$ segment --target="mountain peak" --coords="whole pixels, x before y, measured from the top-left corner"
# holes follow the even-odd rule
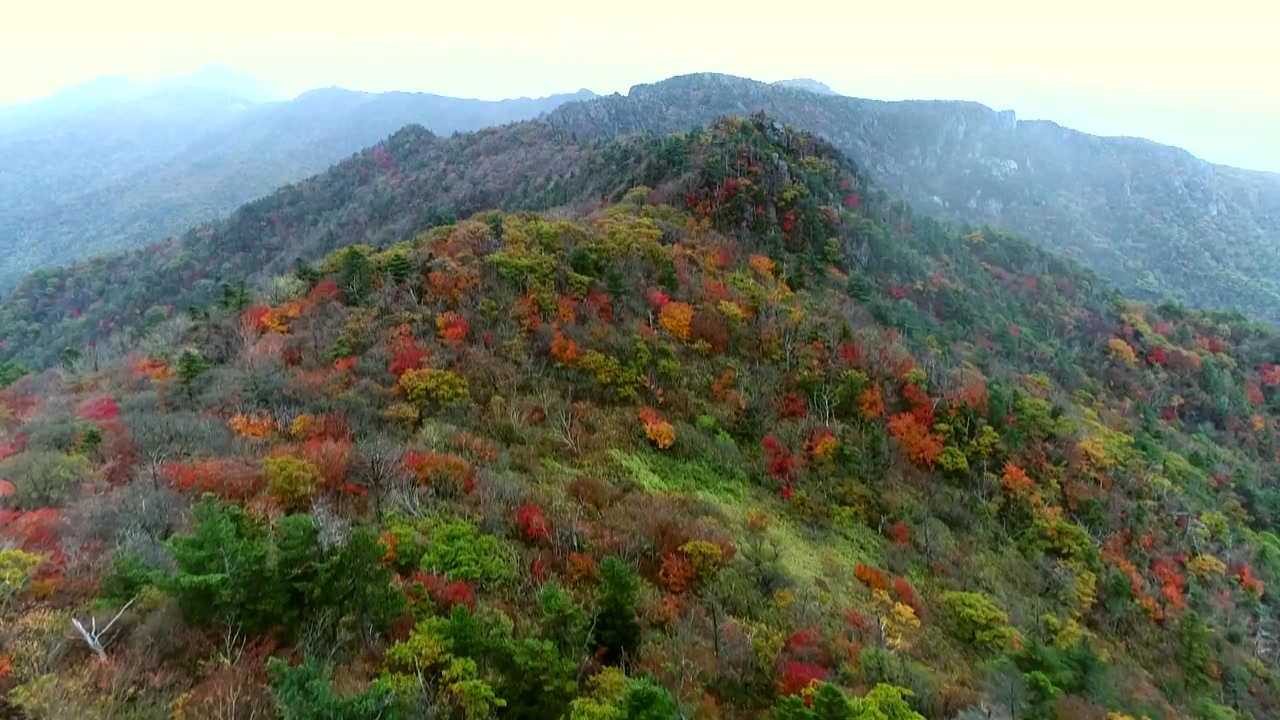
[[[777,81],[771,84],[775,85],[793,88],[826,95],[839,95],[824,83],[810,78],[797,78]]]
[[[280,101],[285,98],[278,89],[258,77],[232,67],[218,63],[209,63],[191,72],[159,79],[151,84],[157,89],[171,89],[177,87],[189,87],[212,88],[227,90],[255,103]]]

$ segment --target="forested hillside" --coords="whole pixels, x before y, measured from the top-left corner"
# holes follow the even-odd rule
[[[1280,336],[1236,318],[1126,301],[1091,273],[999,231],[950,229],[880,192],[830,144],[759,115],[681,134],[578,144],[534,122],[444,140],[412,127],[311,181],[287,188],[176,244],[43,276],[48,292],[24,285],[30,318],[63,312],[41,297],[84,302],[65,334],[141,322],[129,342],[63,356],[62,367],[31,375],[7,363],[1,400],[0,684],[14,713],[41,718],[776,718],[1266,718],[1280,714],[1280,653],[1270,588],[1280,575],[1277,476]],[[260,282],[234,283],[236,268],[261,268]]]
[[[82,94],[126,99],[18,129],[0,113],[0,189],[6,197],[0,232],[0,287],[9,286],[30,270],[156,242],[219,216],[284,184],[300,180],[412,123],[443,135],[532,118],[554,110],[549,122],[586,142],[640,131],[677,132],[721,117],[762,110],[801,129],[820,134],[862,165],[877,184],[922,212],[956,222],[1006,229],[1089,266],[1133,297],[1153,301],[1172,299],[1194,307],[1243,311],[1274,323],[1280,316],[1280,176],[1208,164],[1181,150],[1133,138],[1099,138],[1042,121],[1023,121],[974,103],[934,101],[882,102],[839,96],[812,79],[767,84],[729,76],[702,73],[634,87],[627,96],[596,98],[590,92],[494,103],[409,93],[366,94],[337,89],[315,90],[289,102],[252,102],[267,97],[244,82],[186,87],[175,81],[160,92],[134,97],[137,88],[88,88]]]
[[[270,101],[246,79],[214,85],[200,73],[152,86],[110,83],[0,113],[0,276],[0,288],[7,289],[29,271],[97,255],[142,247],[222,216],[246,202],[316,173],[413,122],[445,134],[533,118],[568,100],[592,97],[590,92],[494,102],[415,93],[370,94],[334,88],[309,92],[291,101]]]
[[[552,115],[551,122],[586,139],[641,131],[674,132],[710,122],[717,116],[764,111],[799,128],[822,135],[859,163],[880,186],[923,212],[959,222],[992,226],[1018,233],[1052,251],[1082,262],[1134,297],[1152,300],[1172,299],[1195,307],[1243,311],[1275,323],[1280,315],[1280,175],[1207,164],[1184,151],[1135,138],[1099,138],[1043,121],[1018,121],[1012,112],[997,112],[975,103],[940,101],[883,102],[809,92],[722,75],[701,74],[633,87],[629,93],[565,106]]]
[[[594,201],[621,182],[623,170],[612,165],[617,148],[603,142],[598,153],[561,138],[544,124],[527,123],[444,139],[413,125],[327,172],[245,205],[228,218],[139,251],[98,257],[71,266],[32,273],[0,303],[0,346],[7,357],[39,367],[57,361],[66,351],[76,355],[128,351],[142,332],[179,316],[192,306],[206,306],[223,296],[225,284],[252,283],[292,270],[297,259],[314,260],[340,246],[354,243],[386,244],[487,208],[545,209],[573,201]]]

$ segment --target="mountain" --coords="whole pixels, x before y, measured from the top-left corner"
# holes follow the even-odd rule
[[[209,64],[189,73],[164,77],[148,82],[141,82],[123,75],[105,75],[61,88],[49,96],[26,102],[0,106],[0,129],[8,133],[42,124],[67,120],[83,113],[110,105],[132,101],[178,89],[202,88],[236,96],[253,103],[279,101],[284,99],[280,91],[254,76],[223,65]]]
[[[759,114],[676,133],[593,140],[535,121],[442,138],[416,126],[171,243],[32,276],[3,304],[8,353],[116,329],[116,340],[63,353],[59,367],[34,374],[5,362],[0,377],[0,686],[11,716],[40,717],[349,717],[917,719],[923,717],[1260,718],[1280,715],[1280,631],[1271,599],[1279,573],[1280,334],[1246,320],[1127,300],[1094,273],[1005,232],[949,227],[889,195],[831,143]],[[33,335],[13,335],[19,307]]]
[[[252,103],[261,103],[281,101],[287,99],[277,88],[252,75],[228,66],[215,63],[203,66],[192,72],[185,74],[161,78],[148,85],[158,91],[179,88],[208,88],[222,90],[238,96]]]
[[[822,135],[861,164],[882,188],[925,212],[959,223],[993,226],[1022,234],[1049,249],[1082,262],[1131,295],[1151,300],[1170,299],[1200,308],[1237,309],[1276,323],[1280,318],[1280,175],[1213,165],[1174,148],[1139,139],[1095,137],[1044,121],[1022,121],[1009,111],[997,112],[976,103],[941,101],[884,102],[815,93],[723,75],[698,74],[632,88],[628,93],[562,107],[549,120],[584,137],[610,137],[638,131],[673,132],[723,116],[762,110],[801,129]]]
[[[143,93],[143,85],[129,77],[121,75],[106,75],[62,88],[49,96],[28,102],[5,105],[0,105],[0,127],[7,131],[69,116],[104,105],[136,98]]]
[[[827,95],[837,95],[827,84],[808,78],[799,78],[779,81],[771,83],[776,86],[787,87]]]
[[[307,177],[408,124],[419,123],[443,134],[536,117],[564,102],[594,97],[588,90],[545,98],[496,101],[467,100],[420,93],[370,94],[334,88],[309,92],[289,102],[271,101],[279,94],[254,78],[214,65],[191,74],[144,85],[109,78],[59,94],[14,117],[0,115],[0,193],[6,200],[0,211],[0,287],[11,286],[25,273],[85,257],[144,246],[221,215],[284,184]]]
[[[189,81],[185,96],[166,91],[145,101],[131,100],[0,142],[0,189],[8,199],[0,224],[0,286],[11,285],[28,270],[151,243],[222,214],[285,183],[299,180],[413,122],[442,134],[531,118],[558,108],[549,121],[584,138],[605,138],[642,130],[674,132],[724,116],[762,111],[827,138],[863,165],[878,184],[920,210],[960,224],[989,225],[1022,234],[1088,266],[1132,296],[1154,301],[1168,298],[1194,307],[1242,311],[1272,322],[1280,320],[1280,176],[1208,164],[1180,150],[1137,139],[1095,137],[1043,121],[1028,121],[972,103],[941,101],[881,102],[841,96],[815,80],[801,79],[768,84],[722,75],[691,75],[633,88],[628,94],[596,99],[590,92],[494,103],[409,93],[366,94],[333,88],[309,92],[288,103],[247,103],[233,88],[252,94],[252,81],[218,79],[232,72],[213,68]]]

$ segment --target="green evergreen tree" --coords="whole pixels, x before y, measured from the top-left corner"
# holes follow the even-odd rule
[[[542,614],[541,627],[542,636],[556,643],[561,653],[571,657],[580,656],[587,648],[590,632],[589,619],[584,611],[558,584],[548,582],[538,594],[538,605]]]
[[[603,659],[606,663],[617,664],[625,656],[633,656],[639,642],[640,627],[636,612],[639,587],[635,573],[626,563],[615,557],[608,557],[600,565],[599,601],[596,622],[596,645],[604,651]]]
[[[7,388],[19,379],[29,373],[29,369],[21,363],[13,360],[10,360],[0,363],[0,389]]]
[[[790,695],[779,700],[769,716],[769,720],[814,720],[815,716],[811,708],[809,708],[799,696]]]
[[[220,307],[238,314],[248,307],[251,301],[246,282],[242,280],[234,284],[225,283],[221,285],[222,296],[219,302]]]
[[[363,252],[355,248],[348,248],[343,256],[339,273],[339,285],[342,295],[342,299],[345,304],[354,306],[364,304],[373,291],[373,271],[367,255]]]
[[[501,241],[503,238],[503,216],[501,213],[495,212],[488,218],[488,224],[494,239]]]
[[[622,720],[673,720],[680,717],[675,701],[666,689],[648,679],[635,681],[622,704]]]
[[[1183,613],[1179,619],[1177,630],[1177,636],[1182,664],[1184,669],[1184,682],[1188,692],[1201,692],[1213,686],[1215,682],[1210,675],[1215,662],[1215,655],[1211,642],[1211,632],[1197,612],[1189,610]]]
[[[266,529],[248,516],[240,506],[220,503],[213,495],[207,495],[192,508],[194,527],[190,533],[173,536],[168,544],[178,572],[170,579],[169,590],[177,599],[184,616],[194,624],[218,624],[256,634],[267,630],[280,620],[286,599],[280,588],[272,561],[273,548]]]
[[[393,572],[381,562],[386,552],[375,535],[367,529],[356,529],[341,546],[330,550],[317,566],[317,578],[308,596],[311,605],[333,608],[336,617],[349,619],[355,623],[359,631],[367,635],[384,634],[393,620],[409,610],[405,597],[391,585]]]
[[[337,694],[332,686],[331,671],[318,666],[310,657],[295,667],[278,658],[271,658],[267,665],[271,681],[271,693],[282,720],[392,720],[402,716],[389,689],[378,682],[365,691],[344,697]]]
[[[194,395],[197,382],[211,367],[210,363],[195,349],[188,348],[183,351],[179,358],[177,372],[179,383],[184,389],[190,398]]]
[[[282,612],[281,624],[287,628],[293,628],[301,618],[304,609],[314,611],[311,602],[316,586],[319,582],[319,564],[321,553],[319,542],[319,529],[312,516],[305,513],[293,513],[277,521],[275,548],[275,574],[286,600]]]
[[[497,689],[507,703],[503,716],[519,720],[539,720],[543,718],[562,718],[568,711],[570,702],[574,699],[578,689],[576,677],[578,663],[560,654],[554,643],[549,640],[526,638],[509,642],[502,668],[504,681]]]
[[[309,263],[301,258],[296,258],[294,262],[294,275],[309,287],[314,287],[322,277],[322,273]]]
[[[395,253],[388,259],[386,267],[386,271],[392,282],[398,285],[407,281],[412,275],[414,271],[414,267],[411,261],[402,253]]]
[[[854,716],[854,709],[846,695],[836,686],[830,683],[822,682],[812,696],[812,715],[815,720],[851,720]]]
[[[154,570],[136,555],[118,552],[115,558],[114,566],[111,573],[104,577],[99,587],[98,598],[114,605],[121,606],[139,594],[145,586],[157,583],[158,577]]]
[[[870,279],[856,271],[850,273],[846,291],[849,295],[860,302],[866,303],[872,300],[875,295],[875,286]]]

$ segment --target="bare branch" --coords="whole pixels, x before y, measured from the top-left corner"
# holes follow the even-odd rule
[[[89,647],[98,657],[100,661],[106,662],[107,658],[104,646],[111,641],[107,634],[119,619],[137,599],[136,595],[123,606],[100,632],[97,627],[96,617],[91,617],[90,628],[86,629],[79,619],[72,618],[72,624]]]

